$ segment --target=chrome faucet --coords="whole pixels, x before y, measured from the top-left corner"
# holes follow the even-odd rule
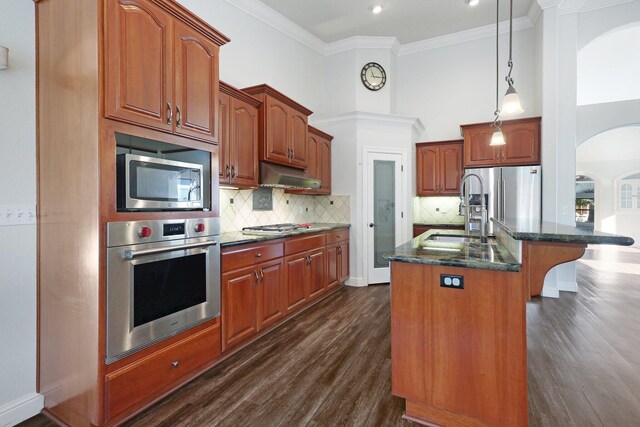
[[[482,177],[474,173],[467,173],[462,177],[460,187],[460,197],[461,201],[460,205],[460,209],[465,208],[465,231],[470,233],[470,211],[468,201],[465,201],[464,192],[464,187],[466,180],[472,177],[476,177],[480,184],[481,199],[480,226],[480,235],[481,243],[485,244],[488,242],[487,237],[487,219],[486,217],[487,213],[485,201],[484,183]]]

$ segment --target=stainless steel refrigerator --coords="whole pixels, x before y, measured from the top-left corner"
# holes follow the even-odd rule
[[[504,219],[520,219],[532,223],[540,223],[542,214],[541,205],[542,174],[540,166],[519,166],[517,167],[505,167],[466,169],[464,173],[475,173],[482,177],[486,196],[488,233],[493,235],[493,224],[489,218]],[[480,186],[477,179],[471,178],[465,183],[465,196],[472,208],[480,204]],[[479,229],[479,222],[473,221],[472,226],[472,231]]]

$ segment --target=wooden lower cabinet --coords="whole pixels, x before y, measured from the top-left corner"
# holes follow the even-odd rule
[[[222,274],[221,291],[224,296],[223,301],[222,313],[223,319],[223,349],[229,347],[253,335],[258,332],[257,319],[258,296],[256,288],[259,281],[259,274],[255,268],[251,267]]]
[[[324,293],[327,289],[325,280],[326,256],[325,248],[320,248],[309,253],[309,277],[307,290],[307,300],[312,300]]]
[[[286,314],[286,308],[284,302],[284,271],[282,258],[266,263],[259,266],[260,283],[258,289],[258,331],[262,330],[279,320]]]
[[[285,258],[285,270],[286,292],[286,308],[288,313],[293,312],[307,303],[307,295],[305,291],[305,278],[308,265],[308,260],[306,252]]]
[[[327,289],[331,289],[345,282],[349,277],[349,229],[342,229],[328,234],[326,251],[327,255],[327,264],[326,283]]]
[[[112,372],[107,374],[105,382],[106,406],[105,419],[109,420],[136,408],[173,387],[191,373],[210,362],[220,355],[220,324],[217,323],[167,347]]]

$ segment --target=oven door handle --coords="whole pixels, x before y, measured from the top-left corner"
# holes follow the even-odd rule
[[[206,241],[202,242],[182,245],[159,248],[141,250],[133,251],[129,250],[125,251],[124,256],[125,259],[133,259],[138,257],[151,255],[179,250],[190,249],[217,245],[219,243],[216,241]]]

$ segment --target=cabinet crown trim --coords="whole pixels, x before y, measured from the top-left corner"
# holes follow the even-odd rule
[[[150,0],[154,3],[173,16],[179,19],[182,23],[187,25],[210,38],[215,43],[221,46],[231,41],[232,40],[211,26],[206,22],[183,6],[174,1],[164,0]]]
[[[219,88],[220,92],[232,96],[237,99],[239,99],[257,108],[259,108],[262,104],[259,100],[250,95],[243,91],[225,82],[221,81],[219,83]]]
[[[455,140],[432,141],[419,142],[415,143],[415,144],[417,148],[422,147],[433,146],[444,145],[459,144],[463,144],[465,140],[461,139],[460,139]]]
[[[251,95],[265,94],[282,102],[308,116],[314,113],[313,112],[292,99],[286,95],[266,84],[257,85],[241,89],[245,92]]]
[[[333,140],[334,137],[310,125],[308,127],[308,131],[313,134],[321,137],[326,139],[330,141]]]
[[[502,126],[507,125],[514,125],[523,123],[538,122],[542,120],[541,116],[535,116],[537,117],[519,118],[521,119],[503,120],[502,122]],[[461,136],[462,134],[464,137],[464,130],[475,127],[484,127],[489,126],[494,122],[490,121],[491,122],[487,122],[468,124],[460,125]]]

